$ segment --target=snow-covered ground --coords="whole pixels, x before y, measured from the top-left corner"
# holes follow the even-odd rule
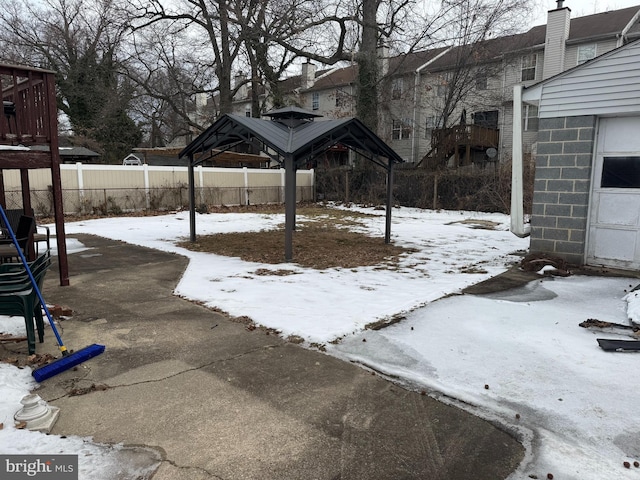
[[[191,260],[175,293],[239,316],[244,315],[265,326],[279,330],[283,336],[298,335],[310,345],[324,345],[328,353],[396,377],[408,387],[421,390],[501,424],[519,434],[528,450],[527,458],[512,478],[519,479],[535,474],[541,479],[549,472],[560,479],[639,479],[640,470],[632,465],[640,456],[640,412],[636,409],[640,355],[603,352],[596,343],[596,334],[577,325],[590,318],[617,323],[627,323],[627,315],[640,310],[635,292],[624,298],[637,281],[629,278],[574,277],[543,277],[521,289],[488,296],[445,296],[504,271],[520,259],[514,253],[528,249],[528,239],[520,239],[508,232],[508,216],[470,212],[438,212],[405,208],[393,210],[392,238],[394,243],[416,249],[401,260],[399,267],[313,270],[293,264],[277,265],[257,264],[211,254],[192,252],[176,246],[174,241],[188,236],[188,214],[184,212],[156,217],[100,219],[66,224],[70,254],[84,247],[71,239],[75,233],[89,233],[188,256]],[[31,440],[36,433],[14,430],[12,418],[22,398],[34,385],[28,371],[0,364],[0,422],[6,426],[0,433],[0,453],[74,453],[96,448],[96,458],[111,463],[118,450],[94,444],[87,439],[48,437],[45,444]],[[283,223],[282,214],[198,214],[197,234],[264,230]],[[352,208],[375,215],[365,220],[361,229],[381,238],[384,233],[384,212],[372,209]],[[105,468],[95,469],[80,456],[81,478],[104,478]],[[400,315],[407,317],[395,325],[376,331],[363,329],[368,324]],[[24,328],[22,319],[2,319],[0,330],[18,333]],[[291,270],[292,275],[258,275],[257,270]],[[475,228],[484,221],[495,222],[495,230]],[[599,334],[608,338],[623,338],[616,334]]]

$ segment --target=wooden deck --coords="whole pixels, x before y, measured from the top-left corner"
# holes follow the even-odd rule
[[[489,147],[498,148],[499,142],[499,130],[471,124],[466,125],[457,125],[443,129],[436,129],[432,131],[431,146],[431,150],[420,163],[424,164],[426,168],[434,169],[443,166],[454,155],[455,166],[463,166],[471,163],[471,151],[486,151]]]

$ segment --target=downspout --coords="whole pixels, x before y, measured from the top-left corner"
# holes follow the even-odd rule
[[[416,136],[417,126],[416,127],[417,120],[418,100],[419,102],[418,94],[418,90],[422,70],[437,60],[450,51],[453,47],[451,46],[427,62],[416,69],[414,73],[414,84],[413,107],[413,135],[411,149],[411,162],[416,162],[415,153],[417,149],[417,145],[418,137]]]
[[[415,70],[414,81],[413,110],[413,133],[411,149],[411,162],[415,163],[417,159],[415,157],[415,152],[417,148],[417,137],[416,133],[417,129],[417,115],[418,93],[418,88],[420,81],[420,71],[423,66],[422,66]]]
[[[505,102],[502,102],[500,113],[500,132],[498,138],[498,155],[497,160],[499,166],[505,159],[505,153],[503,152],[505,144],[503,138],[504,133],[505,131],[506,117],[505,113],[506,109]],[[502,82],[502,88],[501,90],[503,98],[506,94],[507,84],[507,65],[505,56],[503,54],[502,59],[502,73],[503,77]]]
[[[523,169],[523,153],[522,130],[522,85],[514,85],[513,100],[513,116],[512,169],[511,208],[511,222],[510,231],[518,237],[523,238],[530,235],[530,224],[524,225]]]

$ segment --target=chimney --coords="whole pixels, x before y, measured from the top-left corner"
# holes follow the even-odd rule
[[[387,75],[389,71],[389,49],[388,45],[384,44],[379,44],[377,48],[377,57],[379,68],[379,73],[381,78]]]
[[[548,16],[546,28],[546,34],[543,71],[543,79],[548,78],[560,73],[564,70],[566,47],[566,41],[569,37],[570,25],[570,14],[571,10],[567,7],[563,7],[564,0],[557,0],[557,8],[548,12]]]
[[[246,77],[243,72],[238,72],[234,78],[234,88],[239,87],[234,96],[234,100],[242,100],[246,99],[248,95],[248,90],[246,82],[245,84]]]
[[[302,64],[301,87],[303,89],[308,89],[314,86],[315,80],[315,76],[316,68],[315,64],[312,63],[308,61]]]

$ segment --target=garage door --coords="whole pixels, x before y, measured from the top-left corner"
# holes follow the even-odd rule
[[[591,265],[602,265],[633,270],[640,269],[640,117],[626,117],[622,118],[606,118],[600,120],[596,149],[596,157],[587,243],[587,263]]]

